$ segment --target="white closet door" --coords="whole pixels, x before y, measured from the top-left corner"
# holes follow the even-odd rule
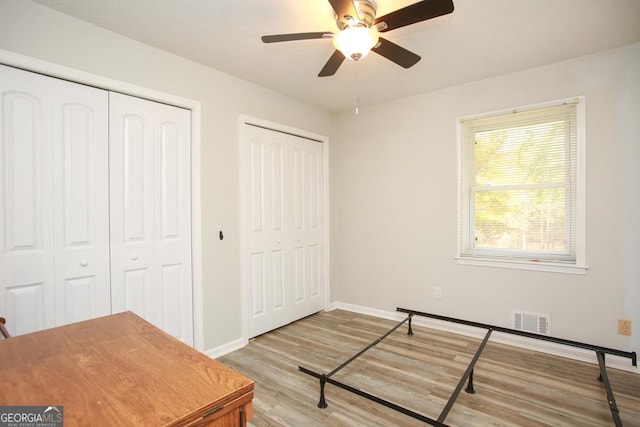
[[[54,85],[53,124],[53,140],[54,188],[53,196],[54,216],[56,324],[61,325],[107,315],[111,313],[109,250],[108,127],[108,92],[60,80],[51,79]]]
[[[8,327],[14,336],[108,313],[110,309],[109,294],[107,192],[106,122],[107,98],[106,92],[7,67],[0,66],[0,132],[1,142],[0,181],[0,313],[8,319]]]
[[[0,258],[0,273],[1,277],[0,304],[1,315],[7,319],[7,327],[14,336],[55,326],[54,287],[54,257],[52,199],[53,187],[51,121],[52,90],[47,78],[7,67],[0,66],[0,94],[1,98],[0,133],[2,140],[0,168],[0,240],[2,247]]]
[[[111,228],[110,235],[112,294],[112,308],[114,313],[130,310],[156,324],[158,320],[156,297],[153,286],[156,281],[153,265],[154,261],[153,174],[153,106],[146,100],[110,93],[110,218]]]
[[[258,335],[324,309],[323,250],[323,189],[322,144],[311,140],[246,124],[243,130],[243,183],[244,217],[243,232],[247,251],[244,255],[245,279],[248,291],[249,323],[249,338]]]
[[[114,312],[129,310],[133,311],[184,342],[193,344],[190,216],[190,111],[115,93],[110,96],[111,240],[112,282],[112,307]]]
[[[155,127],[154,136],[155,187],[154,195],[155,237],[156,251],[155,267],[157,271],[157,291],[160,296],[160,324],[167,333],[193,346],[193,301],[191,243],[191,200],[190,111],[181,108],[155,103],[154,108]]]

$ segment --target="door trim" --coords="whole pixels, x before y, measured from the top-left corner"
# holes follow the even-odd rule
[[[64,66],[0,49],[0,63],[6,65],[73,82],[134,96],[191,110],[191,224],[193,307],[194,348],[203,351],[204,340],[203,321],[202,269],[201,234],[201,172],[200,168],[201,144],[201,105],[198,101],[131,84]]]
[[[319,142],[323,147],[323,227],[323,256],[324,260],[323,273],[323,284],[324,288],[323,303],[323,310],[328,310],[330,303],[330,261],[329,254],[330,242],[329,189],[330,185],[329,178],[329,153],[330,145],[328,137],[308,131],[254,117],[248,115],[240,114],[238,124],[239,168],[240,216],[241,224],[246,223],[248,213],[244,209],[247,195],[243,192],[246,167],[245,159],[247,155],[243,142],[246,137],[245,125],[253,126]],[[241,263],[241,276],[242,346],[248,344],[249,336],[249,308],[247,303],[248,297],[248,289],[247,266],[245,254],[248,247],[248,237],[244,229],[241,225],[240,253]]]

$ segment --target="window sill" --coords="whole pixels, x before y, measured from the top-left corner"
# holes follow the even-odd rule
[[[499,259],[475,257],[455,257],[456,260],[459,265],[468,265],[501,268],[549,272],[571,274],[585,274],[589,267],[585,265],[559,263],[529,260]]]

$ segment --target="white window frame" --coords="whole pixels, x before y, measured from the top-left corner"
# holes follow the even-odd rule
[[[564,99],[475,115],[470,115],[458,118],[457,123],[458,185],[457,184],[458,212],[457,253],[455,257],[459,265],[468,265],[552,272],[574,274],[585,274],[587,269],[585,257],[585,158],[585,96],[580,96]],[[576,206],[575,243],[575,261],[544,260],[509,257],[506,253],[501,255],[494,252],[491,256],[484,254],[480,251],[469,251],[470,242],[466,240],[464,236],[470,236],[473,218],[472,206],[469,189],[463,189],[464,182],[463,177],[464,172],[463,145],[463,123],[466,121],[538,109],[560,105],[566,103],[576,103],[577,126],[576,181]]]

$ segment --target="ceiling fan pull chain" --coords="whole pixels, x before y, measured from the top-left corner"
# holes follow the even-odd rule
[[[355,64],[355,88],[356,86],[355,113],[357,117],[359,114],[360,97],[359,94],[359,65],[357,61]]]

